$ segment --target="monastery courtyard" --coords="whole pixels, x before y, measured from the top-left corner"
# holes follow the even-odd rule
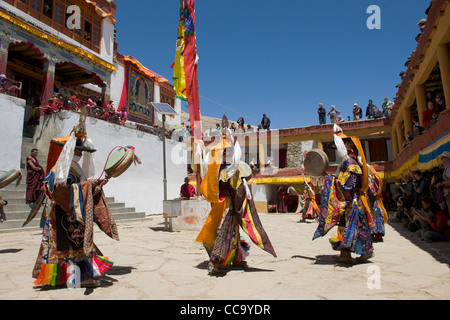
[[[0,276],[0,300],[73,300],[195,300],[198,305],[205,300],[259,300],[270,305],[270,300],[351,300],[387,299],[398,300],[445,300],[450,298],[450,242],[440,243],[424,243],[398,223],[391,222],[387,226],[384,242],[375,243],[375,256],[367,263],[341,264],[334,260],[338,253],[331,249],[328,240],[334,229],[325,237],[312,241],[312,236],[317,226],[316,222],[298,223],[300,216],[292,214],[259,214],[279,258],[275,258],[252,244],[247,269],[226,269],[221,277],[207,276],[207,254],[201,245],[194,242],[199,231],[165,231],[163,216],[154,216],[141,221],[118,222],[120,241],[114,241],[96,229],[95,242],[105,255],[114,261],[114,265],[102,279],[101,286],[96,288],[59,289],[49,290],[33,287],[31,273],[38,251],[41,239],[40,231],[1,233],[0,250],[2,269]]]

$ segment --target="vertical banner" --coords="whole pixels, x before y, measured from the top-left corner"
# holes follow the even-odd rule
[[[174,71],[174,87],[177,97],[188,102],[189,113],[191,126],[195,140],[201,140],[201,125],[199,103],[198,80],[198,60],[196,47],[195,26],[195,17],[194,0],[180,0],[180,22],[178,28],[177,43],[175,61],[173,65]]]

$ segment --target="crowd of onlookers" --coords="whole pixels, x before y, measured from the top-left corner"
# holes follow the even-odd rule
[[[79,98],[77,95],[72,95],[68,96],[60,93],[56,93],[53,98],[49,99],[47,104],[44,106],[40,106],[38,99],[32,107],[32,110],[29,125],[36,125],[39,120],[39,109],[43,109],[43,114],[49,114],[58,112],[64,110],[68,110],[76,112],[80,112],[82,108],[86,106],[87,115],[113,123],[124,125],[127,120],[127,111],[117,112],[113,104],[113,100],[109,102],[104,108],[101,101],[95,101],[94,96],[86,99]]]
[[[400,222],[405,229],[416,233],[421,240],[426,242],[441,241],[449,241],[450,237],[450,228],[449,224],[450,204],[450,151],[446,151],[441,154],[442,166],[425,172],[416,171],[410,176],[403,177],[402,182],[397,186],[396,191],[395,199],[385,198],[384,203],[387,210],[395,212],[395,217],[390,221]]]
[[[365,115],[367,119],[389,118],[394,105],[394,103],[390,101],[385,97],[381,107],[381,109],[374,105],[372,100],[369,100],[367,106],[365,110]],[[318,110],[319,120],[319,124],[326,124],[326,117],[328,116],[331,124],[337,123],[341,123],[346,121],[341,115],[341,113],[333,104],[328,113],[324,107],[323,108],[323,103],[320,103]],[[358,121],[363,119],[363,111],[361,107],[359,107],[357,103],[354,103],[352,111],[352,117],[347,116],[347,121]]]
[[[3,74],[0,74],[0,93],[7,94],[7,95],[16,96],[16,97],[20,95],[21,86],[20,82],[9,79]]]
[[[439,119],[440,113],[446,109],[445,101],[442,95],[434,96],[431,92],[427,92],[427,108],[423,111],[422,116],[422,120],[423,126],[420,124],[418,116],[414,115],[412,118],[412,130],[406,133],[406,136],[404,140],[403,147],[407,146],[419,135],[423,133],[428,129]]]

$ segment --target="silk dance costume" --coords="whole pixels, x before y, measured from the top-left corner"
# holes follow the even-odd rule
[[[204,245],[209,257],[208,274],[215,275],[220,273],[219,267],[231,266],[240,267],[246,267],[245,258],[248,254],[249,246],[240,236],[240,226],[255,245],[276,257],[276,254],[268,237],[264,230],[254,204],[252,194],[246,180],[251,176],[251,170],[249,166],[239,160],[241,156],[241,149],[228,127],[225,115],[222,125],[222,137],[218,136],[220,140],[205,157],[204,164],[207,169],[200,186],[201,193],[211,205],[211,210],[196,240]]]
[[[318,216],[319,210],[319,208],[316,201],[316,197],[315,193],[313,189],[314,187],[312,183],[308,183],[305,179],[306,190],[305,188],[303,196],[304,201],[304,205],[301,212],[302,213],[302,217],[300,221],[298,222],[305,222],[307,218],[308,219],[311,219],[316,220]]]
[[[53,139],[49,154],[49,160],[55,159],[53,148],[58,149],[58,145],[64,145],[56,163],[48,173],[44,181],[44,186],[47,199],[43,213],[47,216],[44,226],[42,240],[37,259],[32,274],[35,286],[83,285],[90,286],[95,286],[100,283],[93,278],[103,275],[113,264],[98,248],[94,243],[94,233],[93,226],[95,222],[103,232],[113,239],[119,240],[116,224],[107,204],[100,180],[88,180],[94,175],[93,144],[85,133],[84,127],[79,124],[77,130],[73,130],[69,136],[58,139]],[[82,168],[76,161],[81,153],[80,151],[84,151]]]
[[[334,226],[338,225],[337,232],[330,240],[333,249],[340,251],[339,262],[351,262],[351,253],[360,254],[359,261],[365,261],[373,256],[373,245],[372,236],[379,230],[374,222],[374,208],[379,208],[380,198],[375,197],[372,201],[368,201],[369,187],[369,174],[375,172],[366,162],[364,152],[360,140],[356,137],[348,137],[342,133],[342,129],[334,125],[334,140],[337,152],[342,160],[335,175],[326,175],[321,197],[321,203],[319,217],[319,225],[312,240],[327,234]],[[375,214],[377,222],[381,222],[380,218],[381,210]]]

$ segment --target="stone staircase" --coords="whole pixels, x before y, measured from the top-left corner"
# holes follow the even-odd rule
[[[7,232],[33,230],[40,230],[40,220],[43,209],[43,205],[40,210],[40,211],[32,221],[27,226],[23,227],[22,226],[29,214],[31,207],[25,202],[26,188],[26,159],[34,145],[33,146],[32,138],[24,136],[22,143],[21,172],[23,176],[20,184],[16,187],[15,182],[0,190],[0,195],[3,200],[7,200],[8,204],[4,208],[7,220],[0,224],[0,233]],[[145,212],[136,212],[135,208],[131,207],[127,207],[125,203],[121,202],[116,202],[113,197],[106,197],[107,201],[111,211],[117,223],[126,219],[126,221],[146,218]],[[46,156],[48,155],[39,154],[37,158],[44,169],[46,168]]]

